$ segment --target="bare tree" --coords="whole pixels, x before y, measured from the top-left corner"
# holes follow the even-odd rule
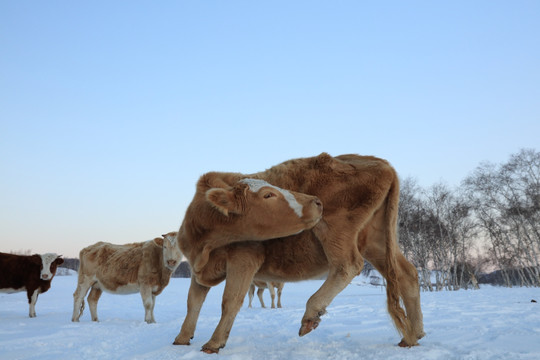
[[[463,183],[470,198],[478,223],[482,229],[484,236],[490,240],[489,252],[495,260],[497,265],[500,269],[506,286],[511,286],[515,283],[522,286],[540,286],[540,157],[540,153],[530,150],[521,150],[518,154],[512,155],[509,161],[499,166],[488,163],[481,164]]]

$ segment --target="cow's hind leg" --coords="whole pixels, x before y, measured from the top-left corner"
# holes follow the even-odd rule
[[[363,252],[367,259],[381,274],[386,279],[387,283],[388,310],[393,320],[396,324],[396,328],[400,328],[399,324],[395,321],[401,321],[399,312],[404,311],[392,304],[391,298],[396,295],[401,299],[405,307],[407,324],[404,328],[403,337],[399,345],[403,347],[417,345],[417,340],[421,338],[425,335],[423,328],[423,317],[420,302],[420,294],[417,270],[403,255],[396,246],[394,253],[395,260],[390,263],[395,269],[389,269],[389,260],[386,255],[386,250],[380,246],[377,246],[375,242],[370,242]],[[397,291],[397,295],[389,293]]]
[[[331,302],[351,281],[355,276],[359,275],[363,267],[363,259],[356,244],[356,239],[357,235],[355,231],[344,231],[349,227],[346,223],[341,226],[335,226],[336,231],[321,227],[317,228],[316,235],[322,244],[329,263],[329,272],[327,278],[321,287],[311,296],[306,305],[306,310],[302,320],[299,335],[304,336],[316,328],[321,321],[320,317],[326,313],[326,308]],[[339,220],[335,219],[335,223],[339,224]]]
[[[421,339],[425,334],[423,327],[423,315],[421,309],[420,296],[420,292],[417,269],[400,253],[396,255],[397,264],[399,269],[398,278],[398,282],[403,302],[406,310],[407,316],[411,324],[414,335],[417,339]],[[405,346],[412,345],[402,341],[399,346]]]
[[[399,345],[405,347],[417,345],[418,339],[424,336],[422,315],[420,305],[420,297],[417,271],[413,265],[406,260],[399,248],[397,240],[397,227],[399,192],[399,186],[396,178],[389,190],[385,204],[375,214],[370,224],[363,229],[358,238],[359,249],[363,255],[386,278],[387,307],[390,315],[397,329],[403,337]],[[401,302],[405,307],[405,311],[402,307]]]
[[[358,263],[353,266],[352,264],[345,265],[338,267],[332,267],[329,272],[327,279],[319,289],[311,296],[306,305],[306,310],[302,320],[299,332],[299,336],[303,336],[317,328],[321,320],[320,317],[326,313],[326,308],[331,302],[351,281],[351,280],[361,272],[363,261],[360,264]]]
[[[273,284],[269,282],[267,282],[267,286],[269,290],[271,297],[271,308],[275,308],[275,292]]]
[[[252,283],[250,286],[248,293],[249,300],[249,304],[248,307],[251,308],[252,308],[252,302],[254,295],[255,289],[255,285]]]
[[[210,289],[210,287],[200,285],[196,280],[194,276],[192,276],[191,283],[188,294],[187,307],[187,313],[179,333],[176,337],[173,343],[175,345],[189,345],[192,338],[193,338],[197,322],[201,308]]]
[[[91,316],[92,321],[99,321],[98,319],[97,310],[97,306],[99,299],[102,294],[102,290],[98,287],[96,285],[92,286],[91,290],[87,298]]]
[[[282,308],[281,300],[282,290],[284,286],[284,284],[282,283],[278,283],[277,289],[277,306],[278,308]]]
[[[73,322],[78,322],[83,312],[84,308],[84,299],[92,285],[92,282],[88,280],[81,273],[81,269],[80,271],[78,280],[78,284],[76,289],[73,295],[74,299],[74,305],[72,319]]]
[[[258,297],[262,308],[266,308],[263,298],[264,288],[258,288],[257,293],[257,295]]]

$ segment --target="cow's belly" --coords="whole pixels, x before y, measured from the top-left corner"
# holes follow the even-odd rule
[[[107,284],[101,281],[98,281],[97,284],[101,290],[102,290],[108,293],[121,295],[125,295],[139,293],[140,289],[139,285],[135,283],[134,284],[130,284],[115,286],[111,286],[111,284]]]
[[[26,291],[26,288],[24,287],[20,287],[22,288],[4,288],[0,289],[0,293],[5,293],[9,294],[14,293],[25,291]]]
[[[328,271],[328,261],[318,240],[313,236],[308,233],[283,239],[269,240],[264,242],[265,250],[265,259],[263,264],[255,276],[256,279],[260,279],[266,281],[298,281],[323,277]]]

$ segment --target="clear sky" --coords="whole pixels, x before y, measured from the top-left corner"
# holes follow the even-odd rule
[[[286,160],[327,152],[331,154],[356,153],[388,158],[402,177],[415,177],[423,187],[442,181],[455,187],[483,161],[502,163],[522,148],[540,148],[540,1],[194,1],[0,1],[0,251],[54,252],[76,257],[81,248],[98,241],[122,243],[147,240],[178,228],[199,176],[208,171],[256,172]]]

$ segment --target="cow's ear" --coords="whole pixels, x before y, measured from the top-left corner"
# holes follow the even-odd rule
[[[164,239],[162,238],[156,238],[152,241],[158,246],[163,247],[163,243]]]
[[[55,260],[55,261],[57,264],[58,265],[62,264],[63,262],[64,264],[64,259],[60,257],[57,257]]]
[[[231,213],[238,212],[238,208],[234,192],[221,188],[212,188],[206,192],[206,198],[208,202],[220,212],[227,216]]]
[[[176,239],[177,233],[178,232],[170,232],[166,234],[164,234],[161,236],[165,239],[167,239],[172,242],[173,241]]]

